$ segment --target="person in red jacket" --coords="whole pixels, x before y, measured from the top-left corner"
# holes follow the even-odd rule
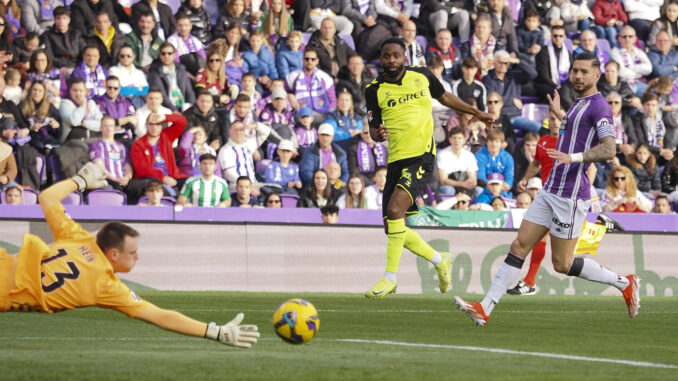
[[[180,114],[165,115],[153,113],[148,116],[146,123],[147,134],[136,140],[132,147],[130,156],[134,172],[134,179],[129,185],[128,203],[138,200],[147,182],[153,179],[161,181],[170,194],[175,196],[185,181],[188,175],[181,172],[176,164],[176,160],[172,146],[174,142],[183,132],[187,122],[185,117]]]
[[[593,28],[598,38],[604,38],[608,40],[611,49],[618,46],[617,37],[622,28],[628,21],[627,15],[620,1],[618,0],[597,0],[593,6],[592,11],[594,17],[595,25]]]

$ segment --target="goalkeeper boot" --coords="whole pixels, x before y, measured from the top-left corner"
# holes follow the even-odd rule
[[[638,310],[640,306],[639,287],[639,282],[640,280],[636,274],[632,274],[625,277],[629,280],[629,284],[622,292],[623,296],[626,302],[628,310],[628,314],[630,318],[634,318],[638,314]]]
[[[391,282],[384,278],[381,278],[372,288],[365,293],[365,297],[372,299],[379,300],[377,299],[382,299],[385,295],[395,293],[397,288],[397,282]]]
[[[536,293],[536,288],[530,286],[522,281],[519,281],[517,285],[514,288],[507,290],[507,294],[514,295],[535,295]]]
[[[461,310],[465,312],[467,316],[475,322],[477,326],[484,326],[487,322],[489,320],[489,316],[485,314],[484,310],[480,303],[476,302],[467,302],[459,297],[455,297],[455,303],[459,308]]]
[[[441,293],[446,293],[450,289],[451,283],[450,269],[452,260],[451,254],[447,252],[443,252],[441,255],[441,263],[437,266],[434,267],[438,275],[439,281],[439,288]]]

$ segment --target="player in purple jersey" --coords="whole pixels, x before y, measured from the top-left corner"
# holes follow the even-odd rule
[[[477,325],[482,326],[486,324],[492,311],[509,286],[518,279],[525,258],[546,233],[550,232],[553,266],[557,272],[613,286],[621,291],[626,302],[629,318],[637,316],[639,305],[639,278],[634,274],[623,277],[605,268],[590,258],[574,257],[574,249],[590,206],[589,181],[586,174],[589,163],[613,159],[616,151],[614,126],[611,111],[604,98],[597,90],[596,84],[600,76],[600,63],[594,54],[583,53],[576,56],[570,70],[570,80],[574,86],[576,97],[575,102],[565,114],[560,108],[560,98],[557,91],[553,97],[548,96],[551,111],[562,121],[561,128],[565,130],[558,140],[557,149],[547,149],[548,155],[555,160],[555,164],[543,189],[537,196],[527,211],[519,229],[517,238],[511,244],[509,253],[496,274],[489,290],[482,302],[468,302],[455,296],[455,302]]]

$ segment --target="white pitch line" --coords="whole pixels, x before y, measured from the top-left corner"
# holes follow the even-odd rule
[[[678,369],[677,365],[627,360],[579,356],[542,352],[534,352],[511,350],[507,349],[467,346],[436,344],[426,344],[390,341],[374,340],[348,339],[338,339],[339,342],[359,343],[411,347],[416,347],[473,351],[538,357],[550,358],[579,361],[608,363],[626,365],[638,367],[660,368],[671,369]]]
[[[625,315],[626,311],[622,309],[619,310],[609,310],[605,311],[599,310],[513,310],[503,310],[499,313],[528,314],[617,314]],[[444,310],[405,310],[393,309],[371,310],[347,309],[318,309],[319,312],[336,313],[428,313],[453,313],[458,312],[458,309]],[[174,310],[188,312],[274,312],[274,309],[183,309],[179,308]],[[641,314],[678,314],[678,311],[641,311]],[[107,311],[102,309],[101,311]]]

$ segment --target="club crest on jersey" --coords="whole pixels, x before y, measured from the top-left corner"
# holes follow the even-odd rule
[[[580,101],[576,107],[577,110],[581,110],[588,102],[589,101]]]
[[[415,81],[414,80],[416,86],[419,87],[423,85],[422,80],[420,78],[416,78]]]

